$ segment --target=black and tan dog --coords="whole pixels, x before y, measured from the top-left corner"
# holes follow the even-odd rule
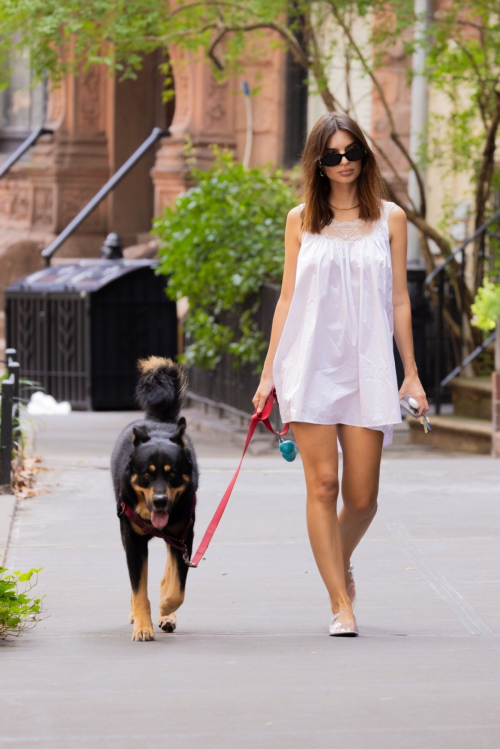
[[[132,639],[139,641],[154,640],[154,635],[147,589],[148,567],[148,543],[153,533],[169,540],[166,568],[161,584],[159,627],[166,632],[173,632],[176,627],[176,610],[183,604],[188,567],[186,563],[192,552],[195,494],[198,487],[198,467],[192,443],[186,432],[186,419],[179,416],[187,386],[187,377],[182,367],[169,358],[152,357],[139,361],[140,376],[136,393],[139,405],[146,413],[145,419],[130,423],[118,437],[111,459],[112,477],[115,491],[123,545],[125,550],[132,590],[130,620],[134,625]]]

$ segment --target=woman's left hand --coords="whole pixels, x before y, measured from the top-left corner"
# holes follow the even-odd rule
[[[420,418],[423,414],[428,412],[429,408],[425,392],[419,379],[418,375],[410,375],[405,377],[398,394],[400,401],[404,396],[412,397],[417,401],[419,408],[416,418]]]

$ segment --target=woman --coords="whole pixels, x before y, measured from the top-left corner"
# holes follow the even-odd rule
[[[314,557],[330,598],[332,615],[329,632],[333,635],[358,635],[358,628],[353,612],[355,593],[351,556],[376,514],[382,447],[392,443],[393,424],[402,421],[399,400],[404,396],[412,396],[419,404],[418,417],[429,410],[414,358],[410,302],[407,287],[407,219],[402,207],[383,199],[384,188],[377,162],[359,126],[345,114],[327,113],[316,123],[307,140],[302,159],[305,202],[288,212],[285,235],[285,260],[281,293],[274,315],[271,338],[259,386],[252,401],[259,414],[275,386],[281,421],[290,423],[302,457],[307,489],[307,526]],[[398,393],[393,348],[394,335],[406,374]],[[337,516],[338,480],[338,451],[343,453],[342,493],[343,505]]]

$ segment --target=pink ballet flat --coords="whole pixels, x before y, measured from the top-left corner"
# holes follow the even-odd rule
[[[329,634],[332,636],[357,636],[359,632],[354,614],[351,620],[345,623],[342,623],[337,620],[339,616],[347,611],[347,609],[343,609],[332,616],[331,623],[329,629]]]

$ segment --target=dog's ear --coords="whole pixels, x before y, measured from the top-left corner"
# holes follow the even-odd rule
[[[133,429],[132,440],[135,446],[137,446],[141,443],[145,443],[150,440],[150,436],[148,432],[147,427],[143,426],[134,426]]]
[[[177,427],[176,432],[169,439],[180,444],[181,444],[184,449],[185,456],[190,464],[193,465],[193,461],[189,444],[185,435],[186,426],[187,426],[185,417],[181,416],[177,423]]]

